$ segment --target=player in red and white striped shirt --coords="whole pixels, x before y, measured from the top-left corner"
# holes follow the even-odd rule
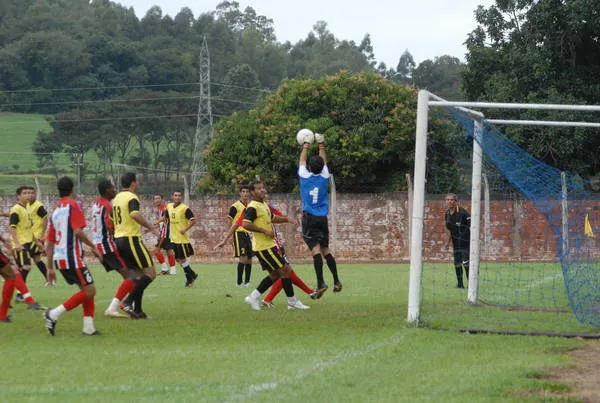
[[[119,312],[119,306],[121,302],[134,288],[135,270],[127,268],[125,263],[119,254],[113,236],[114,227],[111,217],[112,210],[111,201],[116,196],[116,191],[111,181],[106,179],[99,182],[98,189],[100,196],[96,200],[92,206],[91,212],[92,218],[92,241],[100,255],[102,263],[107,272],[114,270],[120,273],[123,279],[108,307],[104,313],[104,317],[115,318],[129,318],[129,315],[125,315]]]
[[[46,323],[46,327],[50,334],[54,336],[56,323],[59,318],[64,312],[71,310],[83,304],[83,335],[95,335],[99,334],[94,325],[94,297],[96,292],[92,275],[87,268],[83,259],[83,244],[89,245],[94,255],[100,258],[100,254],[91,241],[85,234],[83,230],[86,225],[84,216],[77,202],[71,197],[73,193],[73,181],[67,177],[63,177],[58,180],[57,185],[60,197],[57,206],[49,219],[46,248],[47,263],[48,271],[54,271],[55,267],[59,269],[68,284],[77,284],[81,290],[74,294],[62,304],[55,308],[46,310],[44,316]]]

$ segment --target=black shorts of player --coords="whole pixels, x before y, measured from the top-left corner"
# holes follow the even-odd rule
[[[233,234],[234,257],[241,257],[243,256],[251,258],[253,255],[251,238],[249,232],[238,231]]]
[[[31,265],[31,247],[32,243],[26,243],[22,245],[23,249],[20,251],[13,250],[13,254],[16,263],[19,268],[22,268],[23,266],[27,266]]]
[[[455,267],[464,266],[468,267],[469,264],[470,254],[468,247],[467,249],[455,249],[454,252],[454,263]]]
[[[68,284],[75,284],[83,286],[90,285],[94,283],[93,278],[87,267],[78,268],[62,269],[60,271],[63,276]]]
[[[172,250],[174,249],[173,245],[168,238],[159,238],[155,246],[160,249],[165,250]]]
[[[327,216],[317,216],[304,212],[302,219],[302,233],[304,241],[310,249],[311,249],[318,245],[323,248],[329,248],[329,238],[328,221]]]
[[[102,256],[102,263],[104,267],[107,272],[115,270],[117,271],[121,269],[127,267],[124,261],[117,252],[108,252]]]
[[[140,237],[120,237],[115,239],[115,244],[117,245],[117,249],[120,256],[125,263],[125,266],[130,269],[143,269],[153,267],[153,262],[149,252],[142,242]]]
[[[270,271],[268,272],[280,270],[284,265],[289,263],[287,259],[276,246],[272,248],[255,252],[255,256],[256,255],[263,270]]]
[[[173,243],[173,247],[175,259],[185,259],[190,256],[194,255],[194,251],[191,244],[189,243],[180,244],[176,243]]]
[[[32,258],[35,257],[40,256],[42,253],[42,251],[39,246],[36,242],[32,242],[30,245],[30,255]]]
[[[8,265],[10,265],[10,259],[0,251],[0,270]]]

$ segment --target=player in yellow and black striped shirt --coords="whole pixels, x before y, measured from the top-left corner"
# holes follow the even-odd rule
[[[165,214],[169,228],[168,232],[170,236],[170,240],[173,246],[175,258],[184,271],[186,278],[185,287],[191,287],[198,277],[197,273],[194,272],[190,266],[189,257],[193,255],[194,251],[190,242],[188,233],[189,229],[196,224],[196,219],[190,208],[185,204],[181,203],[182,195],[182,191],[174,191],[171,196],[172,202],[168,204]]]
[[[228,216],[231,225],[223,240],[216,245],[215,249],[222,247],[228,240],[233,235],[233,241],[234,257],[238,258],[237,269],[237,287],[245,287],[249,285],[251,274],[253,253],[250,232],[237,224],[238,220],[243,213],[249,201],[250,191],[249,185],[245,184],[240,187],[239,193],[240,199],[231,205]]]
[[[148,316],[142,311],[142,299],[144,291],[155,278],[156,274],[151,256],[142,241],[141,227],[143,226],[158,236],[158,230],[141,215],[139,198],[135,193],[138,185],[135,173],[125,173],[121,178],[121,184],[123,191],[119,192],[112,201],[112,215],[114,226],[114,239],[119,253],[129,269],[135,269],[140,278],[136,280],[134,288],[124,302],[125,304],[124,310],[136,319],[144,319]]]
[[[11,236],[13,255],[25,282],[31,267],[31,251],[33,240],[32,222],[27,207],[29,200],[29,192],[26,186],[20,186],[16,191],[17,203],[10,208],[9,213],[9,229]]]
[[[274,280],[281,278],[283,287],[288,299],[288,309],[310,309],[295,297],[292,282],[290,278],[291,267],[287,259],[279,250],[274,238],[273,223],[291,223],[298,224],[297,220],[283,216],[274,216],[265,200],[267,192],[263,183],[259,181],[255,181],[250,185],[252,200],[246,208],[243,223],[244,228],[253,232],[253,248],[262,268],[269,273],[251,294],[245,298],[245,302],[254,310],[260,310],[260,304],[259,297],[272,285]]]
[[[44,206],[40,201],[36,199],[36,192],[35,188],[31,186],[27,186],[28,200],[27,210],[30,216],[32,224],[33,240],[30,251],[31,258],[33,259],[39,270],[46,280],[44,285],[49,286],[53,285],[56,283],[55,279],[48,278],[47,268],[42,258],[42,252],[44,249],[44,238],[46,230],[48,215],[48,213]]]

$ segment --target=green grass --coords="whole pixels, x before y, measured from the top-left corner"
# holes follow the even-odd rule
[[[479,329],[508,332],[534,332],[597,333],[599,328],[579,323],[569,307],[560,263],[545,263],[483,262],[480,270],[479,297],[480,304],[474,306],[467,304],[467,290],[455,289],[456,279],[453,266],[449,263],[428,263],[423,266],[421,315],[427,326],[444,329]]]
[[[92,269],[97,286],[96,327],[104,333],[99,337],[81,337],[81,309],[62,315],[54,338],[47,334],[40,312],[33,312],[18,304],[12,312],[14,323],[0,325],[0,353],[4,368],[10,369],[0,389],[0,401],[212,401],[278,401],[297,402],[316,401],[380,402],[417,401],[474,402],[540,401],[528,391],[557,391],[565,387],[530,375],[542,373],[547,367],[567,364],[566,351],[582,344],[572,339],[467,334],[406,326],[408,266],[404,265],[339,265],[345,290],[338,294],[328,291],[321,300],[313,301],[298,290],[301,300],[313,308],[306,311],[287,311],[283,294],[277,297],[275,309],[252,311],[242,300],[251,290],[234,287],[234,265],[195,265],[201,277],[194,288],[185,289],[183,275],[158,278],[147,290],[143,309],[154,317],[149,321],[109,320],[101,316],[119,282],[119,277],[96,266]],[[31,289],[41,303],[56,306],[76,291],[59,277],[59,287],[41,288],[41,276],[36,272],[28,276]],[[299,265],[295,270],[310,284],[315,280],[312,267]],[[454,293],[444,298],[461,304],[464,296]],[[252,282],[256,284],[262,276],[255,263]]]

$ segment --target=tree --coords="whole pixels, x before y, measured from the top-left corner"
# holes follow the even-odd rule
[[[395,81],[405,84],[413,84],[413,73],[416,65],[413,57],[411,53],[406,49],[400,57],[398,64],[396,68],[397,75],[392,78]]]
[[[327,139],[331,167],[336,176],[337,189],[343,191],[366,192],[402,188],[404,181],[403,175],[410,167],[414,136],[416,112],[416,91],[410,88],[393,84],[374,73],[353,74],[348,72],[342,72],[336,75],[318,79],[286,80],[276,93],[269,96],[262,107],[222,119],[216,127],[215,137],[208,150],[206,160],[213,186],[220,189],[231,189],[231,184],[244,179],[252,179],[253,175],[260,175],[274,192],[291,192],[297,184],[296,176],[297,162],[299,152],[294,133],[302,127],[308,127],[315,131],[324,133]]]
[[[463,74],[465,92],[468,99],[509,102],[598,104],[600,99],[600,42],[597,34],[600,30],[600,17],[597,11],[597,4],[591,1],[525,0],[513,1],[497,0],[490,8],[478,7],[475,15],[479,26],[467,37],[467,67]],[[505,129],[507,133],[518,143],[535,156],[561,169],[573,170],[585,177],[595,174],[600,168],[597,156],[600,151],[600,138],[588,129],[554,129],[525,127]],[[534,117],[547,120],[584,120],[584,116],[578,113],[513,111],[503,117],[521,118]]]
[[[413,71],[412,78],[416,87],[422,89],[426,89],[444,98],[452,100],[456,100],[461,98],[461,73],[464,69],[464,65],[458,58],[447,55],[444,55],[439,57],[435,57],[433,61],[429,60],[424,61]]]
[[[260,84],[256,73],[248,64],[243,64],[234,67],[228,72],[223,81],[223,87],[219,94],[219,96],[215,101],[215,108],[218,112],[218,114],[229,115],[236,111],[240,111],[249,109],[254,106],[261,95]]]

